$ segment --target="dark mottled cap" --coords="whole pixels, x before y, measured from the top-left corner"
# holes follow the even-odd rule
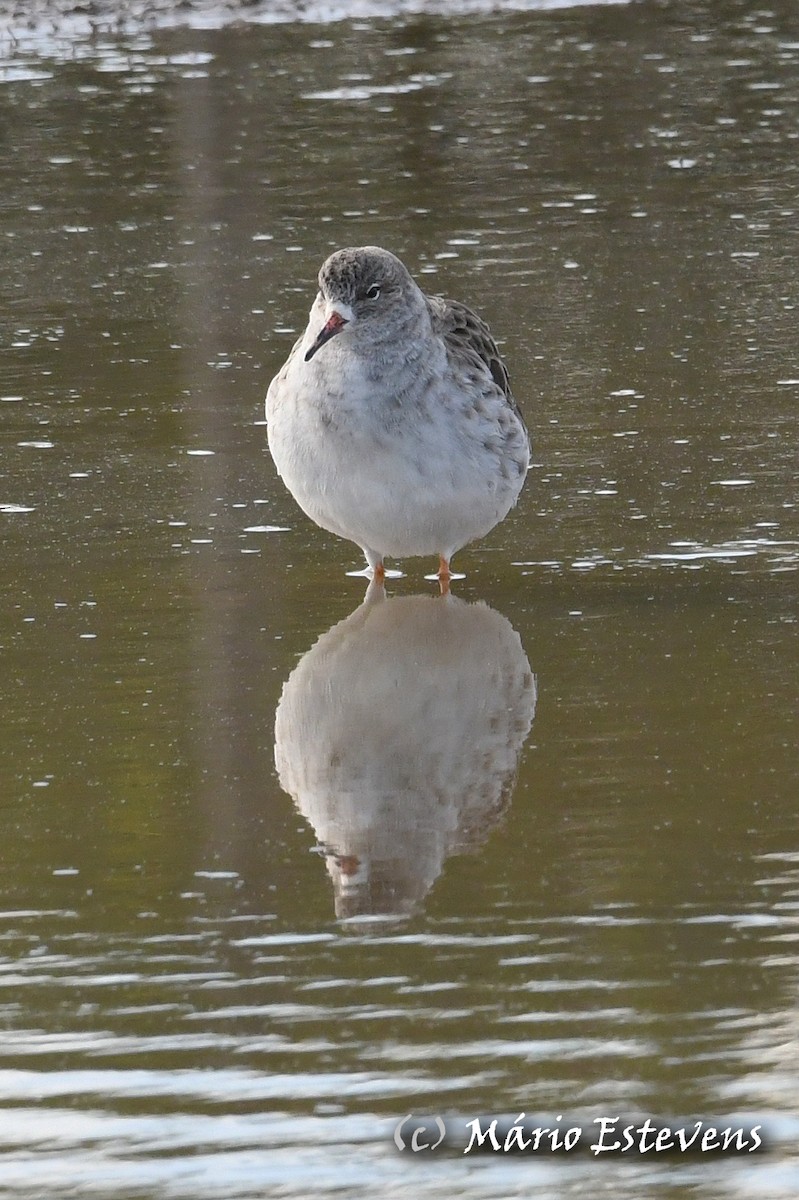
[[[333,253],[324,263],[319,273],[318,280],[320,289],[328,298],[338,298],[350,304],[365,297],[369,289],[376,285],[383,291],[403,291],[414,284],[404,264],[394,255],[381,247],[366,246],[344,248]]]

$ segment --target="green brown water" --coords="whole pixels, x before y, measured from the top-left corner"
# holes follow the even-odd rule
[[[28,49],[2,42],[0,442],[0,812],[0,1106],[0,1195],[198,1200],[349,1195],[493,1197],[782,1197],[796,1194],[799,860],[796,753],[797,601],[797,28],[790,6],[684,3],[497,15],[137,31]],[[359,551],[309,525],[274,475],[261,416],[265,388],[305,321],[319,263],[334,246],[372,242],[397,251],[427,287],[471,302],[499,335],[535,445],[535,464],[518,508],[487,541],[460,553],[456,603],[444,607],[422,576],[435,564],[407,561],[385,604],[364,609]],[[406,1113],[515,1118],[520,1112],[583,1122],[615,1114],[763,1122],[773,1145],[767,1156],[625,1159],[397,1154],[391,1131]],[[275,771],[275,715],[284,688],[282,748],[299,783],[296,806]]]

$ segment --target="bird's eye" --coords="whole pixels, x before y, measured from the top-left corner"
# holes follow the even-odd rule
[[[369,287],[365,293],[367,298],[371,300],[375,300],[379,298],[381,291],[379,284],[374,284]]]

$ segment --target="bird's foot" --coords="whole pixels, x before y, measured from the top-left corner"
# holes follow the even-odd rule
[[[461,574],[453,573],[450,568],[449,561],[440,555],[439,558],[439,569],[437,573],[425,576],[426,579],[432,581],[438,581],[441,594],[446,595],[450,594],[450,585],[453,580],[465,579],[465,575]]]
[[[348,577],[359,578],[366,578],[382,584],[387,579],[396,579],[404,577],[404,572],[394,569],[387,569],[384,565],[382,561],[376,563],[368,562],[366,566],[359,570],[355,570],[346,572]]]

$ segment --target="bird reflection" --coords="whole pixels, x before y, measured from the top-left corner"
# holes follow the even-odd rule
[[[316,833],[334,887],[336,917],[408,917],[420,906],[451,853],[476,850],[499,820],[509,800],[519,755],[534,718],[536,683],[519,637],[506,618],[483,603],[467,603],[452,595],[386,598],[383,586],[373,582],[360,608],[320,637],[300,661],[283,688],[275,720],[275,758],[280,781]]]

